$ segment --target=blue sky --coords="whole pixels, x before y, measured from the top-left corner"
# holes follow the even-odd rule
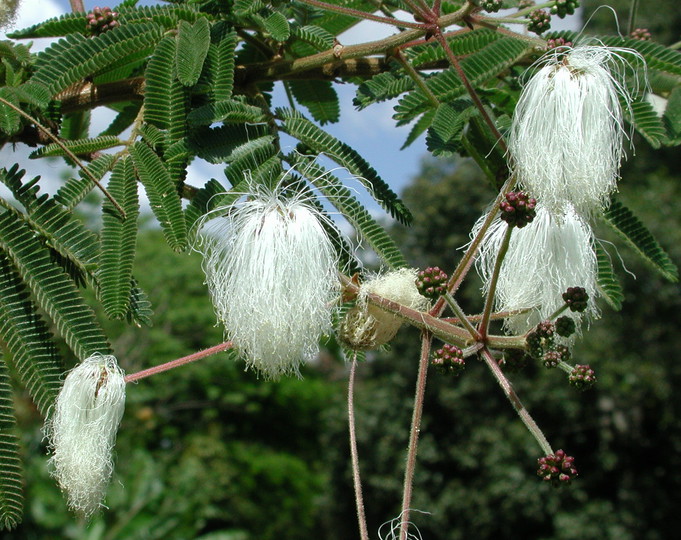
[[[386,182],[399,192],[419,171],[421,158],[426,154],[424,136],[405,150],[400,149],[409,131],[409,126],[396,127],[392,118],[392,103],[377,104],[362,111],[356,111],[352,104],[355,89],[350,85],[338,84],[337,88],[341,102],[341,119],[339,123],[326,127],[328,131],[360,152],[372,165]],[[62,164],[56,161],[28,160],[29,149],[19,146],[14,150],[7,144],[0,152],[0,161],[3,165],[18,162],[33,175],[41,174],[46,181],[44,189],[51,192],[57,190],[59,172],[63,170]],[[20,28],[32,25],[42,20],[70,11],[69,0],[23,0],[16,26]],[[345,45],[379,39],[394,32],[391,26],[363,22],[341,37],[340,41]],[[223,180],[223,167],[204,164],[196,160],[189,169],[188,181],[195,185],[201,185],[211,177]],[[93,133],[106,126],[113,116],[108,110],[101,107]],[[287,105],[283,91],[275,92],[276,105]],[[103,0],[86,1],[86,9],[91,9],[96,5],[107,5]],[[43,40],[36,40],[35,48],[48,46]],[[562,22],[577,23],[576,17]],[[139,4],[152,4],[159,3],[147,0]]]

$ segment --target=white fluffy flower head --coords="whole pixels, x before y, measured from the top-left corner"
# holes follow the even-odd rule
[[[544,207],[537,206],[537,215],[531,224],[519,229],[514,229],[506,256],[501,267],[495,295],[495,309],[499,311],[528,310],[523,313],[508,317],[505,323],[508,330],[517,333],[524,333],[546,318],[563,305],[562,294],[570,287],[579,286],[585,289],[590,299],[585,315],[593,317],[599,315],[593,301],[597,295],[597,263],[593,245],[595,240],[590,226],[570,207],[558,218]],[[487,293],[497,255],[508,225],[498,218],[493,223],[484,238],[476,264],[485,285],[483,291]],[[484,220],[484,215],[475,226],[471,236],[475,236]],[[581,314],[571,313],[572,317],[578,320]]]
[[[283,196],[280,189],[270,190],[258,187],[242,204],[216,211],[225,215],[205,223],[201,231],[202,242],[200,249],[204,256],[204,270],[215,310],[235,348],[243,355],[248,365],[269,378],[277,378],[283,374],[298,374],[301,363],[317,355],[319,338],[330,329],[332,306],[338,293],[337,254],[321,222],[326,218],[299,195],[293,198]]]
[[[513,167],[521,184],[544,205],[557,213],[562,212],[567,205],[571,205],[583,214],[593,213],[608,203],[609,197],[616,187],[623,150],[624,129],[619,96],[628,104],[632,99],[621,79],[629,60],[643,63],[642,57],[636,51],[598,46],[578,46],[574,48],[562,47],[547,54],[540,61],[541,67],[525,86],[514,115],[509,141],[509,149],[513,162]]]
[[[115,357],[96,354],[87,359],[70,371],[56,400],[54,411],[47,421],[45,429],[52,455],[49,462],[53,469],[52,473],[61,488],[66,494],[70,508],[88,517],[96,511],[102,504],[113,469],[112,453],[118,427],[124,411],[125,401],[125,391],[124,372],[118,367]]]

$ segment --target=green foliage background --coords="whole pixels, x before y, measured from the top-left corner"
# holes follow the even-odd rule
[[[21,434],[20,447],[25,466],[26,516],[19,530],[1,534],[8,538],[269,540],[308,539],[348,540],[357,537],[345,414],[346,368],[333,342],[302,380],[260,381],[227,353],[132,386],[116,449],[117,465],[104,512],[89,525],[72,517],[47,471],[41,431],[42,415],[56,392],[62,357],[111,346],[129,373],[222,341],[204,285],[198,257],[172,252],[186,249],[194,220],[217,204],[224,189],[216,180],[208,181],[183,208],[185,166],[193,157],[229,164],[225,174],[235,189],[247,169],[264,184],[281,175],[282,163],[296,164],[300,155],[283,156],[274,143],[276,128],[297,138],[306,154],[332,153],[339,164],[362,176],[393,217],[414,227],[392,226],[393,239],[334,178],[315,186],[361,231],[387,264],[452,267],[472,225],[493,196],[489,183],[505,165],[499,149],[489,155],[489,137],[451,70],[435,74],[427,84],[445,102],[435,109],[404,74],[390,69],[359,85],[356,103],[360,108],[401,94],[395,113],[399,123],[418,118],[409,141],[427,131],[428,149],[442,160],[428,160],[401,201],[362,156],[318,127],[338,119],[337,100],[329,80],[291,80],[285,86],[313,119],[290,109],[268,110],[270,79],[249,86],[235,79],[234,62],[258,65],[263,47],[246,46],[235,55],[236,38],[226,24],[209,27],[195,9],[127,12],[128,23],[136,25],[95,41],[74,33],[29,69],[27,50],[5,50],[3,97],[48,117],[48,98],[93,72],[102,84],[145,72],[147,86],[141,138],[116,165],[112,189],[137,228],[136,185],[130,162],[152,203],[161,231],[142,222],[134,254],[134,232],[104,204],[99,252],[92,232],[82,225],[93,217],[70,215],[93,187],[88,177],[71,178],[52,200],[38,195],[34,183],[12,169],[2,174],[26,212],[4,208],[2,248],[14,256],[12,265],[2,258],[3,281],[15,292],[2,298],[39,316],[25,345],[33,354],[6,356],[10,370],[0,372],[2,397],[11,383],[15,403],[1,402],[2,410],[15,409],[19,430],[3,418],[0,431]],[[601,383],[585,395],[574,392],[560,373],[532,367],[512,377],[519,394],[551,440],[576,457],[581,476],[569,490],[555,491],[534,477],[538,449],[483,366],[471,360],[460,380],[430,373],[413,506],[423,512],[412,516],[426,538],[639,539],[662,540],[681,527],[675,496],[681,487],[681,400],[675,390],[679,383],[678,288],[630,257],[629,247],[604,224],[598,233],[615,244],[606,247],[623,282],[626,303],[593,326],[575,352],[576,361],[595,367]],[[417,358],[416,333],[406,329],[386,352],[371,353],[360,369],[357,396],[358,435],[369,525],[373,535],[398,512]],[[672,261],[681,261],[678,149],[649,150],[640,140],[636,158],[624,167],[620,200],[638,216],[668,250]],[[330,48],[334,33],[352,24],[346,18],[329,16],[316,26],[288,25],[285,3],[234,2],[236,21],[254,26],[266,45],[290,39],[290,55],[297,58]],[[480,87],[527,53],[527,46],[482,30],[451,45],[469,59],[463,67]],[[59,131],[77,153],[96,153],[119,143],[117,136],[136,117],[140,101],[117,103],[118,118],[99,138],[82,139],[87,112],[63,113]],[[677,16],[640,22],[667,43],[679,34],[678,12],[670,0],[656,8]],[[493,82],[483,97],[504,124],[512,110],[515,87],[496,88]],[[666,127],[641,104],[642,133],[653,146],[661,146]],[[54,301],[64,289],[70,294],[88,331],[73,331],[65,307]],[[480,305],[479,284],[472,281],[459,298],[466,312]],[[29,130],[9,108],[1,109],[4,134]],[[81,23],[71,16],[32,31],[57,34]],[[410,58],[417,67],[442,60],[437,51],[423,47]],[[112,164],[112,156],[100,155],[87,166],[99,178]],[[453,153],[486,155],[483,175],[472,160],[453,160]],[[112,317],[140,325],[150,317],[145,292],[155,309],[154,327],[135,328]],[[13,270],[26,246],[43,257]],[[27,389],[18,379],[30,380],[33,368],[44,378]],[[628,278],[619,261],[619,250],[638,279]],[[34,157],[64,152],[50,145],[40,149]],[[641,45],[652,59],[664,54],[652,45]],[[31,228],[50,240],[38,245]],[[206,1],[206,12],[219,10],[218,2]],[[67,45],[87,57],[63,54]],[[25,362],[28,358],[41,358],[45,366]],[[38,292],[26,293],[22,278]],[[592,27],[604,24],[600,11]],[[261,123],[246,133],[243,124]]]

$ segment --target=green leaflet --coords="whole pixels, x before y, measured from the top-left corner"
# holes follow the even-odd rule
[[[659,148],[666,136],[666,131],[662,120],[657,114],[650,103],[646,101],[641,100],[631,103],[630,108],[624,107],[623,110],[628,120],[633,124],[636,129],[648,142],[654,148]]]
[[[144,120],[148,122],[162,130],[166,129],[172,142],[185,136],[186,132],[185,117],[187,110],[187,95],[184,86],[177,80],[174,67],[175,63],[175,39],[168,36],[159,42],[145,70],[146,84],[144,99]]]
[[[668,99],[667,106],[663,117],[663,121],[667,130],[667,144],[672,145],[681,144],[681,86],[674,89]]]
[[[123,25],[96,37],[88,38],[80,34],[70,34],[51,46],[38,56],[36,71],[30,81],[42,84],[54,95],[86,77],[102,70],[113,63],[137,50],[145,49],[153,45],[162,38],[162,27],[152,23],[141,23],[139,24]]]
[[[282,13],[275,11],[263,21],[264,27],[274,41],[283,42],[289,39],[290,33],[290,29],[288,21]]]
[[[500,33],[484,28],[479,28],[469,32],[455,36],[447,40],[449,46],[456,56],[466,56],[474,54],[489,44],[503,37]],[[432,43],[409,48],[408,56],[414,67],[419,68],[425,65],[432,64],[446,59],[445,51],[438,44]]]
[[[385,230],[357,200],[338,178],[326,170],[312,159],[298,154],[294,154],[287,157],[289,161],[297,166],[298,170],[302,172],[314,186],[318,188],[331,204],[338,209],[355,229],[360,237],[368,242],[377,254],[391,268],[397,268],[406,267],[406,262],[398,246]]]
[[[276,114],[283,119],[283,130],[303,143],[315,152],[325,154],[345,168],[359,180],[364,185],[375,200],[396,219],[407,226],[412,220],[411,214],[404,204],[368,163],[352,148],[321,129],[295,111],[287,109],[276,109]]]
[[[237,185],[245,179],[251,179],[254,183],[272,186],[276,185],[282,175],[281,158],[273,136],[268,135],[245,143],[234,149],[228,158],[229,164],[225,174],[233,185]]]
[[[0,103],[0,131],[7,135],[12,135],[17,133],[21,128],[21,119],[19,114],[14,110],[3,103]],[[4,87],[0,89],[0,97],[15,106],[20,108],[18,101],[14,93],[11,88]]]
[[[414,81],[410,77],[397,75],[389,72],[384,72],[376,75],[369,80],[358,86],[353,103],[359,110],[363,109],[372,104],[394,98],[404,93],[413,89],[415,85]]]
[[[21,522],[23,507],[22,470],[19,454],[19,440],[14,432],[15,424],[12,391],[7,370],[4,364],[0,360],[0,469],[1,473],[0,478],[0,530],[13,529]]]
[[[176,251],[184,251],[187,246],[187,229],[183,214],[181,201],[175,185],[171,179],[170,174],[159,157],[144,142],[137,142],[129,149],[140,181],[144,186],[154,213],[162,228],[165,237],[170,247]]]
[[[100,133],[100,136],[105,136],[109,135],[118,136],[124,131],[133,123],[139,112],[141,106],[141,102],[128,104],[122,109],[106,129]]]
[[[297,102],[306,107],[314,119],[323,125],[327,123],[334,123],[338,121],[340,116],[340,106],[338,96],[330,81],[316,80],[293,80],[284,82],[290,89]]]
[[[309,25],[299,27],[294,25],[291,29],[291,34],[297,38],[291,45],[293,52],[299,57],[305,56],[329,49],[333,47],[334,40],[334,36],[319,26]]]
[[[471,101],[467,99],[461,99],[451,103],[445,103],[440,105],[437,109],[426,138],[426,144],[429,151],[435,156],[455,156],[461,149],[461,139],[463,134],[463,130],[471,117],[477,114],[477,110],[473,105]]]
[[[63,145],[76,155],[89,154],[102,150],[126,144],[115,136],[106,135],[93,138],[66,140],[62,141]],[[32,152],[29,156],[32,159],[55,156],[67,156],[66,152],[57,143],[51,143]]]
[[[48,37],[60,37],[72,33],[84,33],[86,26],[86,15],[83,13],[68,13],[42,22],[21,30],[16,30],[8,34],[8,37],[15,39],[37,38]]]
[[[94,187],[94,182],[80,170],[79,172],[79,178],[70,177],[67,181],[56,193],[54,200],[64,206],[66,209],[71,210],[80,202],[81,202]],[[91,162],[86,168],[96,178],[100,180],[109,169],[114,160],[114,156],[107,154],[103,154]]]
[[[178,21],[187,21],[191,23],[195,22],[202,15],[196,7],[186,4],[173,6],[161,5],[126,7],[120,7],[118,10],[120,14],[119,21],[121,25],[144,22],[149,21],[160,25],[166,30],[172,30],[176,28]]]
[[[430,109],[420,116],[417,121],[413,124],[411,129],[401,148],[403,150],[408,147],[419,138],[422,133],[428,129],[436,113],[437,109]]]
[[[232,97],[232,93],[234,82],[234,74],[235,62],[234,58],[236,46],[238,42],[237,34],[233,31],[227,32],[221,30],[225,27],[214,25],[214,38],[215,42],[210,45],[206,61],[210,75],[210,83],[213,100],[217,101],[226,100]]]
[[[5,356],[26,388],[41,414],[46,416],[61,386],[62,362],[53,340],[54,338],[44,320],[40,317],[27,289],[20,276],[5,254],[0,250],[0,337],[6,346],[9,354]]]
[[[217,101],[198,108],[192,111],[187,118],[189,124],[194,127],[203,126],[208,126],[214,123],[220,122],[231,123],[262,123],[268,121],[261,108],[235,100],[228,99],[221,101]]]
[[[137,217],[139,213],[139,206],[136,177],[131,158],[126,156],[115,165],[108,187],[109,192],[123,208],[126,214],[126,219],[121,218],[120,214],[107,199],[104,203],[103,212],[103,225],[101,237],[101,249],[99,257],[99,275],[101,290],[101,300],[105,311],[110,318],[123,318],[128,311],[131,289],[132,270],[135,253],[137,232]]]
[[[604,221],[614,229],[622,239],[644,259],[648,262],[663,276],[671,282],[678,282],[678,269],[650,232],[630,210],[617,201],[613,201],[603,216]]]
[[[178,33],[176,41],[175,62],[175,67],[178,79],[184,86],[192,86],[198,82],[208,50],[210,43],[210,26],[208,20],[204,17],[200,17],[193,25],[185,21],[180,21]]]
[[[229,192],[215,179],[210,179],[193,197],[185,212],[187,227],[193,237],[198,232],[196,229],[198,222],[203,216],[220,207],[224,207],[228,206],[237,200],[243,194],[235,191]]]
[[[189,149],[194,155],[214,164],[227,162],[231,154],[235,149],[251,140],[256,140],[269,134],[269,127],[265,124],[250,125],[246,124],[225,124],[214,128],[203,127],[193,130],[188,140]]]
[[[73,282],[67,277],[62,268],[51,259],[50,254],[31,229],[19,218],[11,212],[5,212],[0,218],[0,246],[10,259],[30,289],[38,304],[56,324],[59,331],[78,358],[83,359],[96,352],[107,353],[110,349],[108,342],[91,309],[86,305]]]
[[[616,311],[620,311],[624,300],[624,296],[622,288],[614,272],[609,256],[603,247],[598,242],[594,245],[597,258],[598,274],[597,280],[598,288],[606,302]]]

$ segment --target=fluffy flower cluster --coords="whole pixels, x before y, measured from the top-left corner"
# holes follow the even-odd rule
[[[125,404],[125,391],[124,372],[118,367],[115,357],[96,354],[86,359],[69,373],[57,398],[53,413],[46,423],[45,429],[52,455],[49,462],[53,469],[52,473],[67,496],[69,507],[87,517],[94,513],[102,504],[113,469],[112,452]]]
[[[619,95],[629,102],[631,98],[619,80],[626,62],[622,56],[623,50],[597,46],[580,46],[573,48],[566,47],[549,52],[541,61],[541,67],[525,86],[515,112],[509,142],[509,149],[513,162],[513,169],[521,184],[545,206],[559,212],[568,204],[584,215],[600,210],[608,201],[611,194],[616,188],[623,151],[624,130]]]
[[[561,294],[569,287],[582,286],[593,300],[597,295],[597,263],[594,248],[595,240],[588,220],[605,208],[616,189],[625,136],[620,98],[628,104],[632,98],[621,81],[627,62],[623,55],[631,54],[632,59],[643,62],[636,51],[598,46],[564,46],[547,53],[539,62],[539,68],[525,86],[514,115],[509,140],[509,151],[512,170],[522,188],[538,200],[536,220],[523,229],[514,231],[501,270],[496,290],[496,309],[503,311],[526,310],[521,314],[511,316],[506,323],[508,330],[523,333],[563,305]],[[485,235],[477,268],[487,284],[490,280],[498,251],[507,227],[498,219]],[[598,315],[594,304],[590,301],[586,316]],[[480,231],[481,219],[473,233]],[[576,320],[582,315],[572,314]]]
[[[301,198],[285,199],[278,190],[268,191],[261,190],[251,194],[242,204],[217,211],[225,216],[210,220],[203,226],[201,250],[204,255],[204,269],[216,314],[225,327],[228,336],[249,365],[268,378],[276,378],[283,374],[298,374],[301,363],[317,355],[319,337],[330,329],[332,305],[338,292],[337,257],[333,246],[322,224],[323,216]]]

